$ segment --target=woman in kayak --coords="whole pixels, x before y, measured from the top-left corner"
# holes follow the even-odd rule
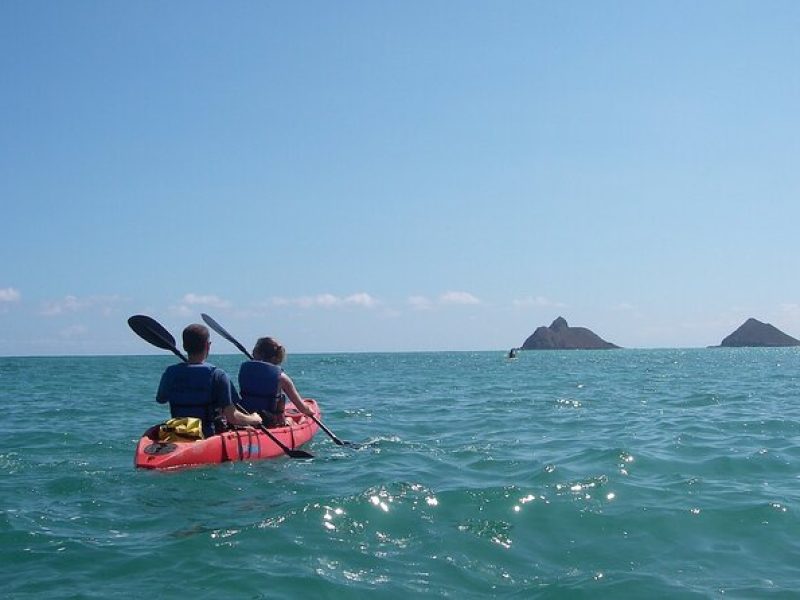
[[[183,346],[188,356],[188,362],[182,362],[168,367],[162,375],[156,397],[158,403],[169,403],[171,418],[192,417],[200,418],[202,422],[203,434],[207,437],[216,433],[215,424],[217,417],[222,416],[229,424],[258,426],[263,419],[258,415],[246,415],[236,410],[234,404],[236,394],[226,372],[206,362],[210,349],[210,336],[207,328],[200,324],[191,324],[182,331]]]
[[[284,373],[279,365],[285,360],[286,352],[284,347],[276,340],[270,337],[262,337],[256,342],[252,354],[254,359],[241,364],[238,376],[242,405],[245,410],[259,414],[268,428],[285,426],[284,408],[287,396],[301,413],[311,417],[312,412],[302,399],[290,377]]]

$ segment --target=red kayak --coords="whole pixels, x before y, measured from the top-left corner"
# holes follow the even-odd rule
[[[231,461],[250,461],[277,457],[285,455],[284,450],[260,429],[249,427],[240,428],[199,440],[182,442],[161,442],[158,437],[160,425],[155,425],[146,431],[138,442],[135,458],[135,466],[139,468],[154,469],[172,469],[182,467],[221,463]],[[318,423],[288,405],[285,411],[286,419],[291,425],[268,430],[271,434],[291,450],[298,448],[310,440],[318,431]],[[317,402],[311,399],[304,399],[319,420],[321,414]]]

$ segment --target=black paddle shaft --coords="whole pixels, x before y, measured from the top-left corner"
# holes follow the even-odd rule
[[[239,349],[244,354],[251,360],[253,360],[252,356],[233,336],[211,317],[205,313],[201,313],[202,318],[213,330],[226,339]]]

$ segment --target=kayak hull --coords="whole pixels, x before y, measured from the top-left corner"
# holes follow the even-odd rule
[[[160,424],[147,429],[138,442],[134,461],[137,468],[150,469],[172,469],[235,461],[249,461],[273,458],[285,455],[284,451],[261,429],[247,426],[199,440],[183,442],[160,442],[158,438]],[[270,433],[290,449],[296,449],[311,440],[318,430],[318,423],[288,405],[285,412],[288,426],[270,429]],[[306,403],[318,420],[321,416],[321,412],[315,400],[305,399]]]

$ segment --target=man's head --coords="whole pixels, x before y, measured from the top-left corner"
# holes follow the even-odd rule
[[[191,355],[195,355],[204,352],[210,342],[210,337],[208,328],[201,324],[190,324],[184,329],[182,334],[183,342],[183,347],[186,352]]]

